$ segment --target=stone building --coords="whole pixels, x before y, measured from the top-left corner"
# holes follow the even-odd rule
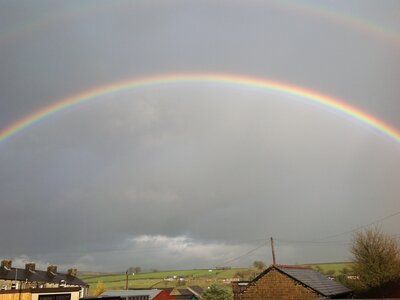
[[[60,288],[32,288],[24,289],[0,290],[0,300],[79,300],[80,287],[62,287]]]
[[[25,264],[25,268],[16,268],[12,267],[12,260],[2,260],[0,267],[0,286],[1,290],[18,290],[36,288],[53,288],[74,287],[78,287],[80,291],[79,296],[82,297],[87,295],[89,286],[83,281],[76,277],[77,271],[75,268],[69,269],[67,273],[61,273],[57,271],[57,266],[52,265],[48,266],[47,271],[37,270],[35,263],[29,263]]]
[[[345,298],[351,296],[352,291],[335,281],[330,279],[316,271],[306,267],[291,266],[283,265],[272,265],[251,281],[240,281],[232,283],[232,287],[234,296],[234,300],[253,300],[276,299],[305,299],[328,298]]]

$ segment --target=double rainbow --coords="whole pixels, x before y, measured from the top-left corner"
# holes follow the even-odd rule
[[[187,74],[171,74],[127,80],[99,86],[75,95],[57,101],[32,113],[13,123],[0,131],[0,143],[33,125],[43,119],[67,108],[85,102],[94,100],[98,97],[126,90],[130,90],[150,86],[181,83],[204,83],[236,85],[242,87],[250,87],[297,97],[307,100],[311,103],[315,103],[341,113],[367,125],[395,141],[400,143],[400,132],[382,121],[338,99],[310,90],[284,83],[257,78],[222,74],[204,74],[191,73]]]
[[[76,22],[83,18],[85,19],[94,15],[101,15],[116,9],[126,12],[131,8],[121,3],[109,2],[104,3],[96,2],[88,2],[82,1],[78,5],[72,6],[69,10],[58,12],[47,13],[39,18],[31,20],[24,18],[22,22],[16,26],[0,32],[0,46],[6,45],[12,41],[23,38],[35,31],[46,30],[53,28],[58,25],[67,26],[68,24]],[[367,19],[328,7],[320,3],[309,3],[302,1],[282,0],[278,2],[269,2],[270,5],[292,11],[296,13],[314,17],[359,31],[364,32],[372,36],[383,39],[390,43],[394,43],[398,47],[400,44],[400,32],[383,26],[371,20]],[[264,9],[263,3],[260,9]],[[249,5],[256,3],[245,3]]]

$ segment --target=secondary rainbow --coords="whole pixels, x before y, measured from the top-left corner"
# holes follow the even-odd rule
[[[122,91],[151,86],[181,83],[197,83],[224,84],[262,89],[267,91],[280,93],[286,95],[290,95],[308,100],[311,103],[315,103],[346,115],[365,124],[397,142],[400,142],[400,132],[382,121],[348,104],[343,101],[314,91],[288,84],[259,78],[224,74],[216,74],[191,73],[187,74],[170,74],[139,78],[121,81],[96,87],[78,94],[57,101],[32,113],[13,123],[0,131],[0,143],[21,131],[28,128],[48,116],[52,115],[65,109],[88,101],[92,101],[98,97]]]
[[[35,31],[45,30],[59,26],[65,27],[82,19],[86,19],[94,15],[109,13],[111,10],[118,9],[126,13],[130,8],[120,3],[117,5],[111,1],[101,4],[98,2],[88,2],[82,1],[77,5],[66,11],[48,13],[40,18],[31,20],[24,18],[22,23],[18,26],[9,28],[0,33],[0,46],[7,44],[11,41],[30,35]],[[393,43],[398,47],[400,44],[400,35],[398,31],[385,27],[371,20],[363,18],[340,11],[335,10],[332,8],[324,7],[322,3],[309,3],[289,0],[276,2],[271,2],[270,4],[307,15],[330,21],[334,23],[359,30],[376,37],[382,38],[387,41]],[[264,9],[262,4],[261,9]]]

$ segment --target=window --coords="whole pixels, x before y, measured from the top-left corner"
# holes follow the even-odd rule
[[[71,298],[71,294],[50,294],[46,295],[39,295],[39,300],[70,300]]]

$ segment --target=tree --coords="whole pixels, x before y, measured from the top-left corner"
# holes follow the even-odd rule
[[[99,281],[100,282],[97,282],[96,288],[93,294],[96,296],[98,296],[102,294],[105,290],[105,287],[103,282]]]
[[[137,274],[141,272],[141,267],[137,266],[133,268],[133,273]]]
[[[218,287],[218,286],[214,284],[209,287],[209,288],[203,295],[201,299],[204,300],[230,300],[232,299],[232,295],[230,291],[225,288]]]
[[[355,273],[359,278],[359,282],[363,288],[375,288],[400,278],[400,249],[396,239],[384,233],[379,228],[357,232],[354,237],[351,251],[353,255],[353,259],[355,263],[354,268]]]
[[[266,266],[264,262],[262,261],[254,261],[253,263],[253,267],[259,270],[261,270],[265,269]]]
[[[350,271],[347,267],[345,267],[341,270],[341,274],[346,275],[347,275],[351,272]]]

